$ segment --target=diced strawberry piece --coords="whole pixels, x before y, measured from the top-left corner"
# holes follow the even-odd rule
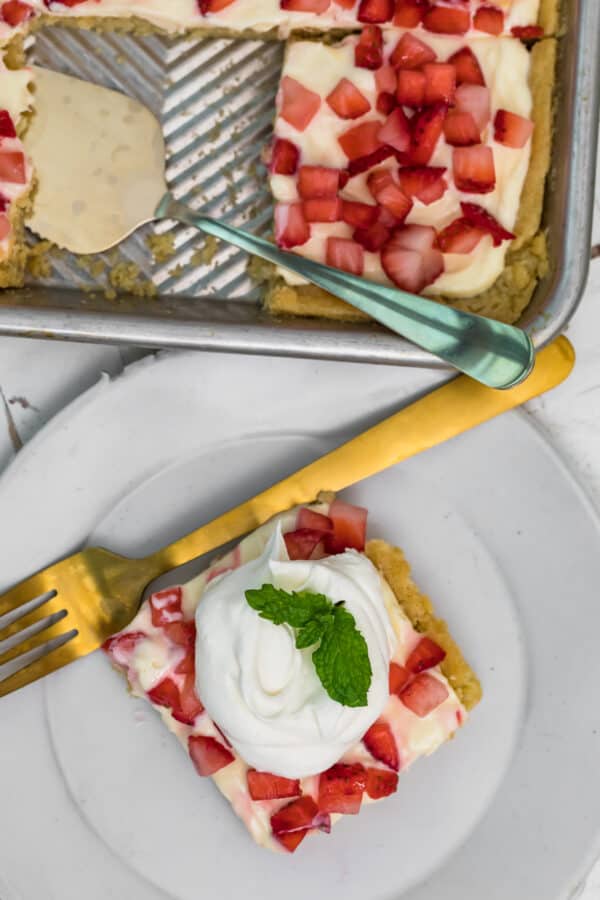
[[[395,151],[390,146],[381,146],[369,154],[356,158],[350,161],[348,167],[348,174],[352,177],[363,172],[368,170],[388,158],[395,155]]]
[[[478,228],[472,225],[463,217],[455,220],[439,233],[438,238],[438,242],[441,249],[444,253],[468,253],[472,252],[486,233],[483,229]]]
[[[364,767],[360,763],[350,764],[339,763],[322,773],[319,778],[319,786],[318,805],[321,812],[326,813],[357,814],[360,810],[361,803],[367,780],[367,774]]]
[[[5,137],[12,138],[16,137],[16,130],[12,118],[7,110],[0,110],[0,137]]]
[[[494,35],[501,35],[504,29],[504,14],[501,10],[494,6],[481,6],[475,13],[473,19],[473,25],[475,29]]]
[[[328,237],[326,244],[326,265],[337,268],[355,275],[362,276],[364,268],[364,258],[362,246],[356,242],[348,238]]]
[[[286,850],[293,853],[306,836],[310,829],[299,830],[276,835],[276,839],[284,846]]]
[[[456,85],[471,84],[485,86],[484,76],[476,56],[470,47],[464,47],[452,55],[448,60],[449,63],[453,64],[456,72]]]
[[[457,189],[469,193],[488,193],[494,190],[496,182],[494,159],[491,148],[483,145],[478,145],[473,147],[457,147],[453,149],[453,167],[454,181]]]
[[[419,717],[425,717],[447,699],[449,695],[447,687],[440,680],[425,672],[416,676],[401,692],[400,699],[404,705]]]
[[[494,121],[494,137],[496,141],[512,148],[523,148],[530,138],[534,129],[534,125],[532,121],[521,116],[506,110],[502,109],[497,111]]]
[[[151,620],[153,625],[157,627],[162,627],[173,622],[181,621],[183,619],[182,604],[182,591],[181,587],[172,587],[154,593],[150,598]]]
[[[470,14],[467,8],[461,7],[451,7],[434,4],[424,13],[423,26],[428,30],[435,33],[452,34],[464,34],[469,30],[470,24]]]
[[[176,665],[175,672],[178,674],[195,674],[195,655],[193,649],[186,652],[180,662]]]
[[[411,145],[409,153],[409,161],[414,165],[425,165],[429,162],[443,131],[443,127],[447,112],[446,104],[440,103],[417,112],[411,120]]]
[[[0,215],[0,241],[4,240],[10,233],[11,229],[11,224],[9,218],[3,211]]]
[[[377,202],[387,209],[402,223],[412,208],[413,202],[402,190],[399,185],[394,179],[390,169],[379,169],[370,173],[367,180],[367,186]]]
[[[391,661],[389,669],[389,691],[390,695],[394,694],[398,695],[410,678],[410,674],[403,666]]]
[[[179,691],[177,685],[172,679],[167,677],[162,680],[153,688],[146,693],[153,704],[160,706],[170,708],[178,706],[179,702]]]
[[[389,210],[382,206],[378,206],[378,215],[377,222],[389,229],[397,229],[402,224]]]
[[[13,27],[20,25],[31,17],[35,13],[31,5],[20,0],[7,0],[0,8],[0,16],[6,23]]]
[[[511,34],[516,38],[523,40],[533,40],[541,38],[544,36],[544,30],[541,26],[533,25],[528,26],[513,26],[511,29]]]
[[[410,32],[407,32],[402,35],[390,56],[390,64],[397,69],[417,69],[428,63],[436,61],[436,53],[425,43]]]
[[[392,18],[394,11],[394,0],[360,0],[357,16],[358,21],[362,23],[378,24],[387,22]]]
[[[455,77],[455,70],[453,64],[436,62],[434,63],[428,63],[423,66],[423,70],[426,80],[424,103],[428,105],[439,102],[443,102],[449,104],[453,103],[456,88]]]
[[[468,112],[461,112],[453,109],[449,111],[444,123],[444,135],[447,143],[453,146],[471,146],[480,143],[481,139],[480,132],[472,115]]]
[[[390,795],[397,790],[398,782],[398,773],[376,768],[368,768],[367,773],[366,792],[371,799],[380,799]]]
[[[303,528],[309,528],[323,532],[328,532],[333,531],[333,522],[328,516],[305,507],[301,507],[298,513],[296,526],[298,529]]]
[[[0,193],[0,212],[5,212],[8,208],[10,205],[10,201],[7,197]]]
[[[280,0],[280,5],[282,9],[300,12],[312,12],[319,15],[326,11],[330,5],[331,0]]]
[[[379,150],[382,144],[378,137],[381,124],[379,120],[370,120],[354,126],[341,134],[338,138],[338,142],[349,160],[354,160],[371,154]]]
[[[398,27],[411,28],[415,28],[421,23],[423,16],[428,4],[428,0],[397,0],[393,24]]]
[[[345,9],[353,9],[355,5],[355,0],[333,0],[337,5]]]
[[[401,152],[408,151],[411,141],[411,131],[409,122],[403,110],[398,106],[389,116],[381,128],[378,135],[380,141],[385,144]]]
[[[390,280],[398,287],[409,292],[417,294],[424,289],[425,281],[423,259],[420,253],[412,250],[407,250],[397,244],[394,234],[381,250],[381,260],[383,269]]]
[[[353,233],[353,239],[362,245],[364,249],[370,252],[378,252],[388,240],[390,236],[390,229],[380,222],[376,222],[367,228],[357,228]]]
[[[199,0],[200,11],[204,15],[211,13],[217,13],[231,4],[235,0]],[[75,5],[82,0],[71,0],[66,5]]]
[[[458,112],[469,112],[472,116],[480,132],[481,133],[491,119],[491,108],[490,93],[488,88],[476,85],[464,84],[457,88],[455,98],[455,107]]]
[[[342,204],[342,218],[346,223],[355,228],[367,228],[376,222],[378,214],[378,210],[376,206],[364,203],[344,200]]]
[[[302,205],[304,216],[307,222],[332,222],[339,221],[341,214],[341,200],[337,197],[314,199],[305,200]]]
[[[396,108],[397,104],[395,93],[381,92],[378,96],[376,102],[376,107],[377,111],[386,116],[387,116]]]
[[[213,774],[228,765],[234,761],[234,757],[230,750],[214,738],[201,735],[191,735],[188,740],[188,749],[190,756],[199,775],[208,776]]]
[[[406,668],[415,675],[439,664],[446,656],[446,652],[438,644],[428,637],[423,637],[409,655],[406,664]]]
[[[436,279],[444,270],[444,263],[443,256],[437,246],[436,233],[434,228],[430,226],[408,225],[394,231],[393,241],[389,242],[394,252],[390,264],[403,267],[402,274],[405,282],[398,286],[408,290],[419,292]],[[403,257],[401,253],[415,254],[420,258],[420,266],[412,256]],[[416,279],[415,283],[409,286],[408,278]],[[391,248],[387,247],[383,250],[387,255]],[[394,280],[392,274],[387,276]]]
[[[25,157],[23,153],[19,151],[0,151],[0,180],[15,183],[25,184],[26,180],[26,166]]]
[[[399,170],[399,179],[402,190],[408,197],[416,198],[426,205],[433,203],[442,197],[448,186],[443,176],[447,170],[443,167],[414,166],[410,167],[404,167]]]
[[[359,551],[363,551],[365,547],[366,535],[366,530],[368,511],[364,508],[349,504],[337,499],[330,506],[329,514],[334,526],[333,535],[326,535],[326,547],[330,553],[339,553],[348,548],[353,548]]]
[[[397,772],[400,766],[400,762],[397,745],[389,724],[385,721],[380,719],[373,724],[366,733],[363,738],[363,742],[368,750],[374,758],[383,763]]]
[[[417,109],[423,106],[425,96],[426,84],[426,79],[424,73],[419,70],[400,70],[398,73],[398,80],[396,96],[398,103],[404,106]]]
[[[273,833],[278,836],[316,827],[326,831],[330,825],[329,816],[321,814],[313,798],[309,795],[305,795],[285,805],[272,815],[270,820]]]
[[[424,288],[431,284],[443,273],[445,268],[443,254],[439,249],[435,248],[427,251],[422,255],[423,265]]]
[[[281,81],[277,101],[281,117],[299,131],[304,131],[319,110],[322,101],[318,94],[304,87],[300,82],[288,76],[284,76]]]
[[[250,796],[254,801],[280,799],[301,796],[300,780],[296,779],[291,779],[252,769],[249,769],[247,773],[247,783]]]
[[[382,92],[395,94],[397,83],[397,78],[395,69],[390,65],[383,65],[375,73],[375,78],[376,88],[378,92]]]
[[[298,170],[298,193],[302,199],[318,199],[335,197],[337,193],[339,185],[339,170],[322,166],[301,166]]]
[[[383,38],[381,29],[375,25],[367,25],[362,31],[355,49],[355,66],[362,68],[366,68],[372,70],[378,69],[383,63]]]
[[[323,538],[324,532],[308,528],[299,528],[294,531],[285,534],[284,539],[289,558],[292,560],[308,560],[312,553]]]
[[[115,664],[122,666],[129,666],[132,654],[139,642],[147,637],[145,633],[138,631],[133,632],[123,632],[114,636],[105,641],[102,648],[112,659]]]
[[[193,651],[195,647],[196,633],[195,621],[191,620],[189,621],[177,621],[169,623],[163,626],[163,630],[170,640],[187,651]]]
[[[503,227],[493,216],[480,206],[474,203],[462,202],[461,207],[463,215],[468,222],[475,227],[480,228],[490,234],[493,238],[494,246],[498,246],[505,240],[511,240],[515,238],[515,235]]]
[[[179,702],[178,706],[172,708],[172,714],[174,718],[184,724],[193,725],[197,717],[204,712],[204,707],[198,698],[196,693],[193,673],[185,676],[182,687],[179,692]]]
[[[437,246],[437,235],[434,227],[421,225],[412,224],[410,225],[405,225],[395,231],[395,237],[398,245],[409,250],[414,250],[422,254],[431,249]]]
[[[342,78],[330,94],[327,96],[326,101],[331,108],[340,118],[349,119],[357,118],[369,112],[371,106],[368,100],[354,84],[346,78]]]
[[[297,169],[300,154],[297,146],[287,139],[277,138],[274,142],[271,154],[271,158],[269,168],[270,172],[277,174],[291,175],[295,173]]]
[[[301,203],[278,203],[275,207],[274,215],[275,225],[275,234],[277,245],[285,249],[289,249],[295,246],[304,244],[310,238],[310,227],[304,216]]]

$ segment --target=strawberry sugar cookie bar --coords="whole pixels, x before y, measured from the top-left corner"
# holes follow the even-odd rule
[[[480,684],[451,637],[445,623],[434,616],[430,602],[417,590],[402,552],[381,541],[366,542],[366,510],[337,501],[324,501],[277,516],[188,584],[159,592],[146,601],[129,627],[106,643],[105,650],[116,667],[126,676],[133,694],[149,701],[190,756],[199,776],[211,776],[257,843],[275,851],[293,852],[309,833],[328,832],[341,815],[358,814],[362,805],[387,797],[397,791],[399,777],[418,757],[431,754],[461,726],[481,695]]]

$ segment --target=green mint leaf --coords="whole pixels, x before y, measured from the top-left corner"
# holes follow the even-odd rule
[[[343,606],[335,606],[334,611],[334,622],[324,633],[319,647],[313,654],[313,660],[317,674],[329,696],[343,705],[350,707],[361,707],[367,705],[367,694],[372,678],[372,671],[366,642],[363,636],[358,630],[353,616]]]
[[[245,594],[248,604],[264,618],[276,624],[286,623],[294,628],[302,628],[313,619],[330,612],[332,605],[324,595],[313,593],[309,591],[291,592],[276,588],[271,584],[263,584],[261,588],[247,590]]]
[[[320,640],[325,632],[333,623],[333,616],[330,612],[311,620],[298,631],[296,638],[296,649],[304,649],[312,646]]]

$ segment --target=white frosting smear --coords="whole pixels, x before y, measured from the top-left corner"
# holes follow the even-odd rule
[[[397,641],[387,613],[380,576],[367,557],[350,550],[342,554],[316,561],[289,561],[279,525],[261,556],[210,583],[197,610],[196,689],[209,715],[217,723],[240,756],[253,768],[290,778],[299,778],[325,771],[355,745],[381,713],[389,700],[388,669]],[[343,601],[367,643],[373,675],[366,707],[348,708],[331,699],[319,681],[312,660],[312,649],[296,650],[293,631],[286,625],[276,625],[260,617],[245,599],[245,591],[269,583],[288,591],[308,590],[326,595],[333,603]]]

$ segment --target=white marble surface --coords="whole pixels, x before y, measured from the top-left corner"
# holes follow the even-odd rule
[[[134,348],[130,349],[18,339],[0,338],[0,470],[8,464],[16,451],[59,409],[96,381],[101,371],[116,375],[129,362],[143,354]],[[568,382],[548,395],[528,404],[528,412],[547,433],[550,439],[563,455],[600,509],[600,170],[596,198],[593,244],[598,246],[598,255],[592,261],[589,280],[583,301],[567,332],[577,351],[577,367]],[[591,873],[581,893],[582,900],[600,900],[600,861]],[[377,379],[378,367],[372,367],[371,378]]]

